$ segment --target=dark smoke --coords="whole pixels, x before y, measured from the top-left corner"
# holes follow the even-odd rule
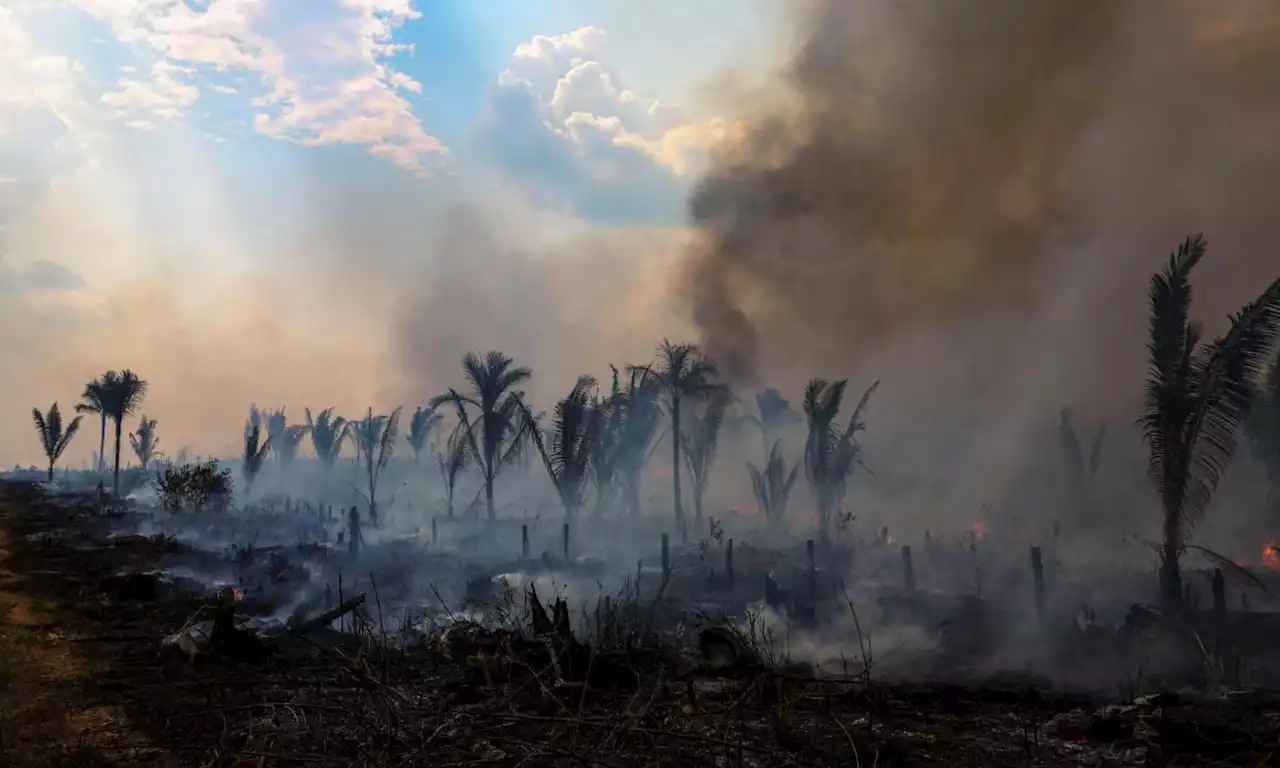
[[[1280,178],[1280,150],[1273,141],[1280,124],[1280,8],[1263,0],[1232,3],[1045,0],[966,0],[816,0],[803,6],[800,47],[788,68],[776,107],[749,120],[740,140],[722,149],[691,201],[692,216],[704,236],[689,261],[694,319],[708,348],[738,379],[753,379],[768,369],[848,368],[907,336],[942,328],[978,349],[979,338],[962,339],[964,326],[1028,322],[1051,304],[1079,331],[1076,352],[1113,376],[1106,352],[1122,348],[1135,376],[1140,374],[1144,278],[1184,235],[1205,230],[1212,246],[1201,312],[1234,309],[1280,269],[1272,244],[1280,232],[1273,210]],[[1069,300],[1057,295],[1069,286],[1080,294]]]

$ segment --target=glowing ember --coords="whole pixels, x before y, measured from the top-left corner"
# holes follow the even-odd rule
[[[1262,554],[1262,559],[1263,565],[1269,569],[1280,569],[1280,548],[1273,539],[1264,546]]]
[[[244,588],[237,587],[233,587],[231,590],[234,600],[238,601],[244,599],[246,593]]]

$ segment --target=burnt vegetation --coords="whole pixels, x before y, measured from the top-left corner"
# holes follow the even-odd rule
[[[91,619],[111,631],[69,641],[110,644],[94,683],[125,715],[81,748],[98,759],[131,764],[174,753],[195,764],[369,764],[833,766],[854,765],[1260,764],[1279,750],[1272,727],[1280,703],[1262,691],[1280,682],[1278,613],[1266,611],[1280,554],[1269,544],[1259,562],[1238,562],[1196,544],[1195,532],[1242,439],[1269,472],[1268,513],[1274,518],[1280,471],[1280,280],[1243,307],[1217,339],[1206,342],[1192,316],[1192,271],[1207,254],[1204,239],[1187,238],[1149,282],[1149,373],[1136,431],[1145,442],[1162,538],[1151,546],[1158,559],[1124,609],[1102,618],[1060,538],[1063,527],[1097,527],[1105,444],[1117,428],[1086,423],[1069,408],[1049,420],[1047,455],[1060,457],[1063,520],[1025,536],[986,509],[977,521],[900,540],[859,499],[858,487],[875,479],[875,455],[862,442],[874,430],[878,381],[812,378],[793,405],[775,388],[741,397],[699,345],[662,341],[652,362],[614,367],[607,387],[585,374],[547,411],[538,411],[524,390],[536,374],[499,350],[465,356],[460,383],[413,410],[404,439],[411,453],[398,459],[401,408],[349,420],[328,407],[292,426],[284,410],[250,409],[238,462],[160,454],[157,421],[141,416],[130,438],[138,466],[122,468],[118,440],[148,391],[132,371],[110,372],[86,386],[79,410],[115,427],[115,462],[55,472],[83,417],[64,425],[58,406],[32,412],[46,461],[42,489],[7,478],[3,490],[13,569],[58,568],[64,580],[29,582],[73,634]],[[1185,563],[1207,563],[1212,605],[1203,608]]]

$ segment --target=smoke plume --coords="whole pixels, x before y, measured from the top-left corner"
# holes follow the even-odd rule
[[[1280,168],[1280,152],[1271,143],[1280,113],[1272,94],[1280,72],[1280,12],[1267,2],[1203,3],[1070,2],[816,0],[801,7],[799,46],[772,108],[750,119],[737,142],[723,149],[691,200],[691,216],[704,234],[688,265],[693,311],[708,348],[742,379],[759,374],[762,367],[847,368],[912,333],[1005,314],[1002,322],[1025,322],[1067,287],[1083,292],[1079,330],[1110,335],[1109,288],[1124,286],[1122,305],[1142,313],[1142,279],[1185,234],[1202,230],[1210,236],[1214,276],[1232,284],[1215,311],[1247,298],[1251,286],[1279,263],[1269,251],[1278,227],[1269,211]],[[1130,343],[1143,325],[1122,325]]]

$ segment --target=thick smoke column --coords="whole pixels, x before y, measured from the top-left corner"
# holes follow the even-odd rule
[[[799,45],[776,106],[748,121],[739,141],[723,149],[690,203],[693,217],[705,236],[690,259],[693,311],[707,347],[741,378],[750,378],[762,364],[790,366],[833,360],[843,366],[902,331],[932,327],[993,310],[1028,312],[1041,301],[1045,269],[1074,258],[1073,251],[1102,243],[1115,250],[1107,266],[1137,278],[1182,236],[1204,228],[1214,243],[1263,245],[1261,218],[1222,205],[1222,176],[1238,181],[1227,194],[1255,213],[1268,203],[1242,193],[1274,188],[1280,153],[1266,143],[1276,128],[1275,84],[1280,75],[1277,10],[1263,1],[1230,4],[980,0],[952,3],[927,0],[817,0],[804,6]],[[1258,252],[1213,258],[1264,262]]]

